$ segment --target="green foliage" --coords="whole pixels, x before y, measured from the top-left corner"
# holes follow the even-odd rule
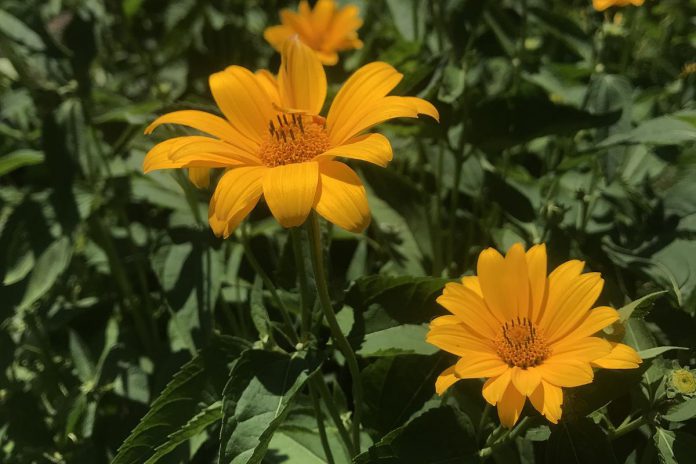
[[[278,23],[281,8],[297,8],[295,0],[75,1],[4,0],[0,14],[0,463],[103,463],[414,464],[455,462],[690,463],[696,453],[696,405],[693,394],[672,385],[674,371],[694,372],[696,319],[696,75],[685,68],[696,56],[694,0],[646,0],[643,6],[594,12],[590,0],[561,1],[529,0],[355,0],[363,20],[361,49],[341,52],[339,64],[325,69],[330,83],[325,114],[339,87],[357,67],[376,60],[388,62],[405,75],[394,93],[425,98],[437,107],[441,121],[397,120],[373,129],[388,136],[395,156],[387,169],[350,160],[366,185],[372,217],[371,226],[359,236],[322,223],[329,291],[341,330],[356,353],[363,401],[357,412],[350,365],[322,315],[306,235],[281,229],[262,202],[227,241],[213,236],[207,224],[208,202],[221,170],[213,171],[211,189],[194,189],[184,171],[142,173],[142,158],[157,141],[195,132],[166,125],[147,137],[143,128],[161,113],[194,108],[218,114],[208,87],[208,76],[230,65],[277,70],[279,55],[262,39],[264,28]],[[619,308],[620,319],[602,335],[638,349],[644,362],[634,370],[596,370],[593,383],[564,390],[563,419],[551,425],[528,404],[519,426],[507,434],[481,395],[480,379],[461,380],[442,396],[434,394],[436,377],[456,359],[424,341],[430,321],[446,312],[435,301],[446,283],[476,273],[477,254],[489,245],[503,251],[514,243],[547,243],[549,270],[569,259],[584,259],[588,271],[601,272],[606,284],[597,304]],[[298,241],[303,266],[297,266],[291,235]],[[303,310],[310,312],[307,332],[301,324]],[[361,449],[353,449],[353,431],[360,435]]]

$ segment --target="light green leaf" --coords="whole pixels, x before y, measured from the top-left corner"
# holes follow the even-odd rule
[[[0,9],[0,33],[15,41],[23,44],[35,50],[39,51],[44,50],[45,46],[44,43],[39,35],[17,18]]]
[[[43,152],[29,149],[20,149],[0,157],[0,177],[15,170],[22,167],[39,164],[44,161],[44,156]]]
[[[417,354],[428,355],[436,353],[439,350],[434,346],[426,342],[425,338],[428,331],[428,325],[405,324],[366,334],[363,342],[357,353],[362,356],[368,357],[391,356],[403,354]]]
[[[690,398],[687,400],[679,403],[669,408],[666,413],[662,415],[663,419],[674,422],[682,422],[696,417],[696,398]]]
[[[646,295],[626,305],[618,310],[621,322],[626,322],[631,317],[636,317],[640,318],[644,317],[648,314],[654,300],[660,295],[667,292],[663,290]]]
[[[661,346],[658,347],[642,350],[637,353],[643,359],[650,359],[672,350],[689,350],[685,347],[671,346]]]
[[[19,305],[19,309],[26,309],[41,298],[44,294],[50,290],[68,265],[71,259],[73,249],[69,238],[64,236],[52,243],[41,255],[36,262],[36,264],[29,277],[29,280],[24,295]]]
[[[219,453],[219,464],[258,464],[262,461],[273,434],[288,413],[294,397],[301,389],[317,365],[314,361],[301,358],[297,354],[293,356],[282,353],[254,350],[250,350],[245,352],[233,368],[223,394],[223,425]]]

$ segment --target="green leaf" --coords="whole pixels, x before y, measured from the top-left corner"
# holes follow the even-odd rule
[[[621,112],[617,111],[600,114],[594,114],[569,106],[553,103],[545,95],[533,96],[495,97],[483,101],[471,108],[469,122],[466,126],[467,140],[484,150],[495,152],[527,142],[539,137],[550,135],[571,135],[581,130],[586,129],[609,126],[619,119]]]
[[[217,401],[198,413],[185,424],[174,432],[170,434],[166,442],[156,448],[155,454],[146,461],[145,464],[154,464],[181,444],[187,441],[203,431],[210,425],[222,418],[222,401]]]
[[[643,359],[650,359],[658,356],[666,352],[673,350],[686,350],[690,349],[686,347],[672,346],[662,346],[658,347],[642,350],[637,353]]]
[[[96,368],[89,352],[89,350],[75,330],[70,330],[69,335],[69,344],[71,357],[79,378],[84,384],[89,382],[93,379],[96,372]]]
[[[426,403],[435,393],[434,387],[436,378],[447,366],[447,357],[442,355],[434,356],[405,355],[401,356],[382,358],[368,365],[361,373],[361,380],[364,389],[365,405],[363,422],[366,427],[376,432],[381,436],[404,423]]]
[[[297,355],[256,350],[250,350],[245,352],[233,368],[223,394],[223,424],[219,454],[219,464],[258,464],[262,461],[274,432],[283,421],[295,396],[304,385],[308,377],[317,368],[317,363]]]
[[[626,322],[630,317],[644,318],[649,312],[655,299],[666,292],[663,290],[646,295],[624,306],[618,310],[621,322]]]
[[[425,331],[421,325],[429,322],[435,317],[446,312],[436,304],[435,299],[441,292],[447,280],[442,278],[410,277],[370,276],[359,279],[353,283],[346,296],[346,303],[355,309],[355,320],[349,338],[359,352],[365,349],[370,355],[383,354],[412,353],[416,352],[427,353],[432,352],[423,344]],[[380,337],[380,332],[383,336],[386,330],[386,335],[398,335],[398,337]],[[407,339],[406,335],[417,337],[416,341]],[[402,329],[395,329],[401,325]]]
[[[688,433],[679,430],[675,431],[667,430],[658,426],[653,436],[653,440],[658,451],[659,460],[663,464],[682,464],[692,462],[696,452],[696,437]]]
[[[50,290],[63,272],[67,268],[72,256],[73,247],[68,237],[63,236],[51,244],[41,255],[37,260],[35,265],[28,279],[28,283],[23,297],[19,305],[20,310],[26,309],[41,298],[44,294]]]
[[[414,464],[479,463],[473,425],[468,417],[462,413],[448,406],[443,406],[427,411],[400,428],[393,430],[367,451],[358,456],[354,462],[358,464]]]
[[[264,340],[269,336],[270,330],[270,319],[263,301],[263,281],[261,277],[257,275],[254,282],[250,296],[250,313],[252,321],[258,332],[260,340]]]
[[[41,51],[44,50],[45,46],[40,36],[20,20],[6,12],[0,9],[0,33],[15,41],[23,44],[37,51]]]
[[[180,369],[152,405],[147,413],[121,446],[112,464],[136,464],[144,462],[155,454],[158,448],[166,445],[171,436],[184,427],[204,409],[222,398],[222,393],[229,370],[229,364],[237,358],[244,346],[238,341],[229,337],[217,337],[212,339],[211,345],[203,350]]]
[[[426,342],[425,338],[429,329],[427,324],[416,325],[414,324],[406,324],[392,327],[366,334],[362,344],[357,354],[366,357],[374,357],[391,356],[403,354],[414,354],[429,355],[437,352],[438,348]]]
[[[596,371],[593,382],[573,389],[574,394],[565,399],[564,404],[564,411],[571,413],[573,417],[583,417],[602,408],[614,400],[624,395],[628,394],[629,390],[640,383],[643,373],[650,368],[650,362],[644,362],[637,369],[615,370],[601,369]]]
[[[546,456],[546,463],[551,464],[561,463],[568,464],[582,464],[613,463],[617,462],[606,435],[598,425],[586,418],[573,421],[562,420],[557,426],[552,427],[552,432],[547,445]]]
[[[4,156],[0,157],[0,177],[15,170],[22,167],[39,164],[44,161],[44,154],[40,151],[28,149],[19,149]]]
[[[678,145],[696,141],[696,127],[693,125],[677,117],[679,113],[668,116],[662,116],[643,122],[630,131],[613,135],[607,138],[600,143],[597,147],[602,148],[624,144],[672,145]]]
[[[674,422],[682,422],[696,417],[696,398],[689,398],[688,400],[680,402],[677,404],[670,407],[662,417],[663,419]]]

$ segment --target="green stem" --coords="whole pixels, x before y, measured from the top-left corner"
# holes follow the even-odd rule
[[[334,464],[334,460],[328,440],[323,419],[323,413],[320,406],[318,395],[314,386],[310,382],[310,394],[315,412],[317,423],[320,439],[328,464]]]
[[[296,270],[299,282],[302,315],[301,316],[301,338],[304,343],[308,340],[311,329],[311,322],[312,308],[308,282],[308,277],[304,257],[301,230],[297,228],[290,228],[290,236],[295,260]]]
[[[482,412],[477,431],[477,442],[480,442],[481,436],[492,407],[489,403],[486,402],[486,404],[483,412]]]
[[[348,341],[342,332],[331,304],[324,266],[320,222],[314,211],[308,221],[308,226],[314,274],[319,298],[324,315],[328,323],[335,343],[344,356],[352,378],[354,411],[353,410],[352,433],[355,453],[360,452],[360,428],[361,410],[363,403],[363,395],[359,368],[356,356]]]
[[[618,428],[609,434],[609,441],[614,440],[619,438],[633,431],[638,429],[644,425],[646,425],[648,422],[645,416],[642,416],[624,425],[619,426]]]
[[[510,441],[512,441],[524,431],[530,422],[528,417],[524,417],[513,429],[508,429],[501,435],[500,433],[501,427],[499,427],[492,433],[487,442],[487,447],[480,450],[479,453],[479,457],[484,458],[488,457],[493,453],[494,449]],[[495,435],[497,435],[494,439],[490,439]]]
[[[286,335],[292,343],[296,344],[300,340],[294,327],[288,310],[278,294],[277,289],[269,277],[260,265],[252,251],[249,243],[245,225],[241,226],[241,240],[246,258],[256,273],[262,278],[264,285],[270,292],[281,314],[287,333]]]
[[[311,380],[321,397],[334,423],[343,442],[351,455],[358,454],[354,451],[354,447],[347,429],[344,425],[325,380],[321,373],[317,373]]]

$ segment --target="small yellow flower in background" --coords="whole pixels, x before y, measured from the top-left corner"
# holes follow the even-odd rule
[[[441,394],[459,379],[487,378],[482,391],[487,402],[496,406],[502,426],[511,427],[517,422],[527,397],[537,411],[556,424],[562,415],[563,387],[574,387],[593,382],[593,367],[616,369],[636,368],[641,361],[637,353],[627,345],[611,342],[593,335],[620,319],[618,312],[609,306],[591,309],[603,287],[603,280],[599,273],[582,273],[584,263],[575,259],[558,266],[547,278],[547,259],[545,245],[536,245],[526,252],[521,244],[514,244],[504,257],[492,248],[485,249],[478,258],[477,275],[462,278],[460,283],[448,283],[437,301],[452,314],[433,319],[426,339],[429,343],[460,357],[457,363],[444,371],[436,381],[436,391]]]
[[[156,145],[148,152],[143,164],[144,172],[160,169],[188,168],[192,170],[203,168],[228,168],[217,184],[209,206],[209,222],[216,235],[228,237],[263,196],[272,214],[283,227],[303,225],[312,208],[329,221],[351,232],[362,232],[371,220],[365,189],[356,173],[344,163],[334,160],[339,157],[361,160],[384,166],[392,160],[392,150],[388,139],[382,135],[365,131],[386,120],[401,117],[417,118],[420,113],[438,119],[438,112],[429,102],[418,98],[387,95],[404,77],[387,63],[375,62],[361,67],[350,77],[336,95],[326,118],[319,115],[325,100],[327,85],[324,69],[314,52],[294,36],[283,45],[281,64],[277,80],[270,72],[263,70],[253,73],[241,66],[232,66],[210,76],[209,82],[213,96],[226,119],[201,111],[189,110],[172,112],[157,118],[145,131],[148,135],[158,126],[171,123],[188,126],[212,136],[189,136],[172,138]]]
[[[598,11],[603,11],[613,6],[622,7],[630,5],[641,6],[644,2],[644,0],[593,0],[593,7]]]
[[[669,381],[670,385],[674,388],[675,391],[684,395],[692,395],[696,393],[696,377],[690,370],[684,369],[677,369],[672,372]]]
[[[361,48],[363,44],[358,38],[357,31],[362,25],[357,6],[350,4],[338,9],[333,0],[319,0],[312,10],[306,0],[302,0],[299,5],[299,13],[284,8],[280,13],[282,25],[268,27],[264,32],[264,37],[276,50],[280,51],[285,41],[296,33],[304,43],[314,50],[322,63],[326,65],[335,65],[338,61],[338,51]]]

